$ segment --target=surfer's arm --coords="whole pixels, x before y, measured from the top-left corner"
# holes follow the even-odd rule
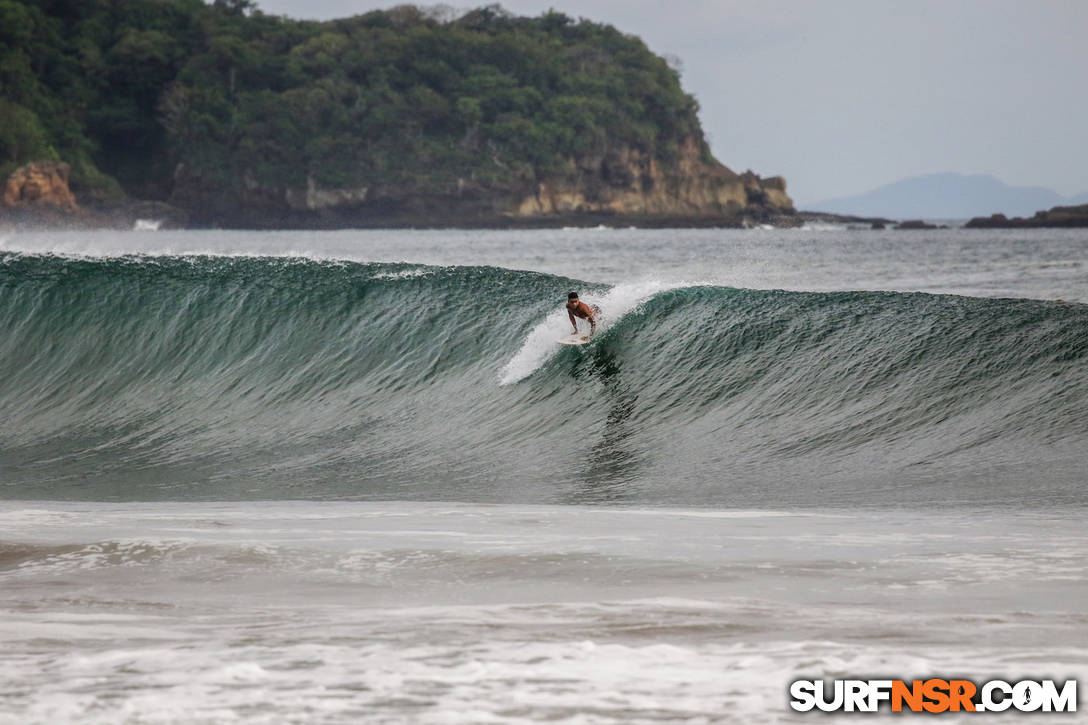
[[[572,325],[574,328],[575,333],[577,333],[577,325],[573,313],[568,308],[568,316]]]

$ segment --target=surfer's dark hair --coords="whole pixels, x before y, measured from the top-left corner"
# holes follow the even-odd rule
[[[573,299],[577,299],[578,297],[578,293],[574,291],[570,291],[568,295],[568,300]]]

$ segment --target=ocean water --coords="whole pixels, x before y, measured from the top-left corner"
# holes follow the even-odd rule
[[[1088,235],[1082,230],[876,232],[827,226],[794,230],[658,230],[0,233],[0,723],[523,723],[771,723],[829,719],[788,710],[788,682],[824,677],[1088,678]],[[605,311],[599,334],[583,349],[553,343],[570,329],[562,305],[570,288]],[[1008,712],[987,722],[1019,722]]]

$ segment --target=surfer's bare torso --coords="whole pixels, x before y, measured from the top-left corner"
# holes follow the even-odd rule
[[[575,332],[577,333],[577,323],[575,317],[589,321],[591,328],[591,335],[595,330],[598,316],[600,313],[600,308],[595,305],[589,305],[575,297],[567,300],[566,307],[570,321]]]

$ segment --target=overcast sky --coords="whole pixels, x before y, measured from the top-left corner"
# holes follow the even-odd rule
[[[507,0],[501,5],[518,14],[537,15],[550,9],[612,25],[643,38],[655,53],[676,55],[683,63],[682,84],[700,101],[702,125],[717,158],[735,170],[786,176],[791,196],[803,207],[805,203],[863,192],[907,176],[949,171],[992,174],[1009,184],[1047,186],[1067,195],[1088,191],[1088,0],[824,0]],[[256,0],[265,13],[324,19],[347,16],[403,3],[360,0]],[[466,9],[489,3],[448,3]]]

